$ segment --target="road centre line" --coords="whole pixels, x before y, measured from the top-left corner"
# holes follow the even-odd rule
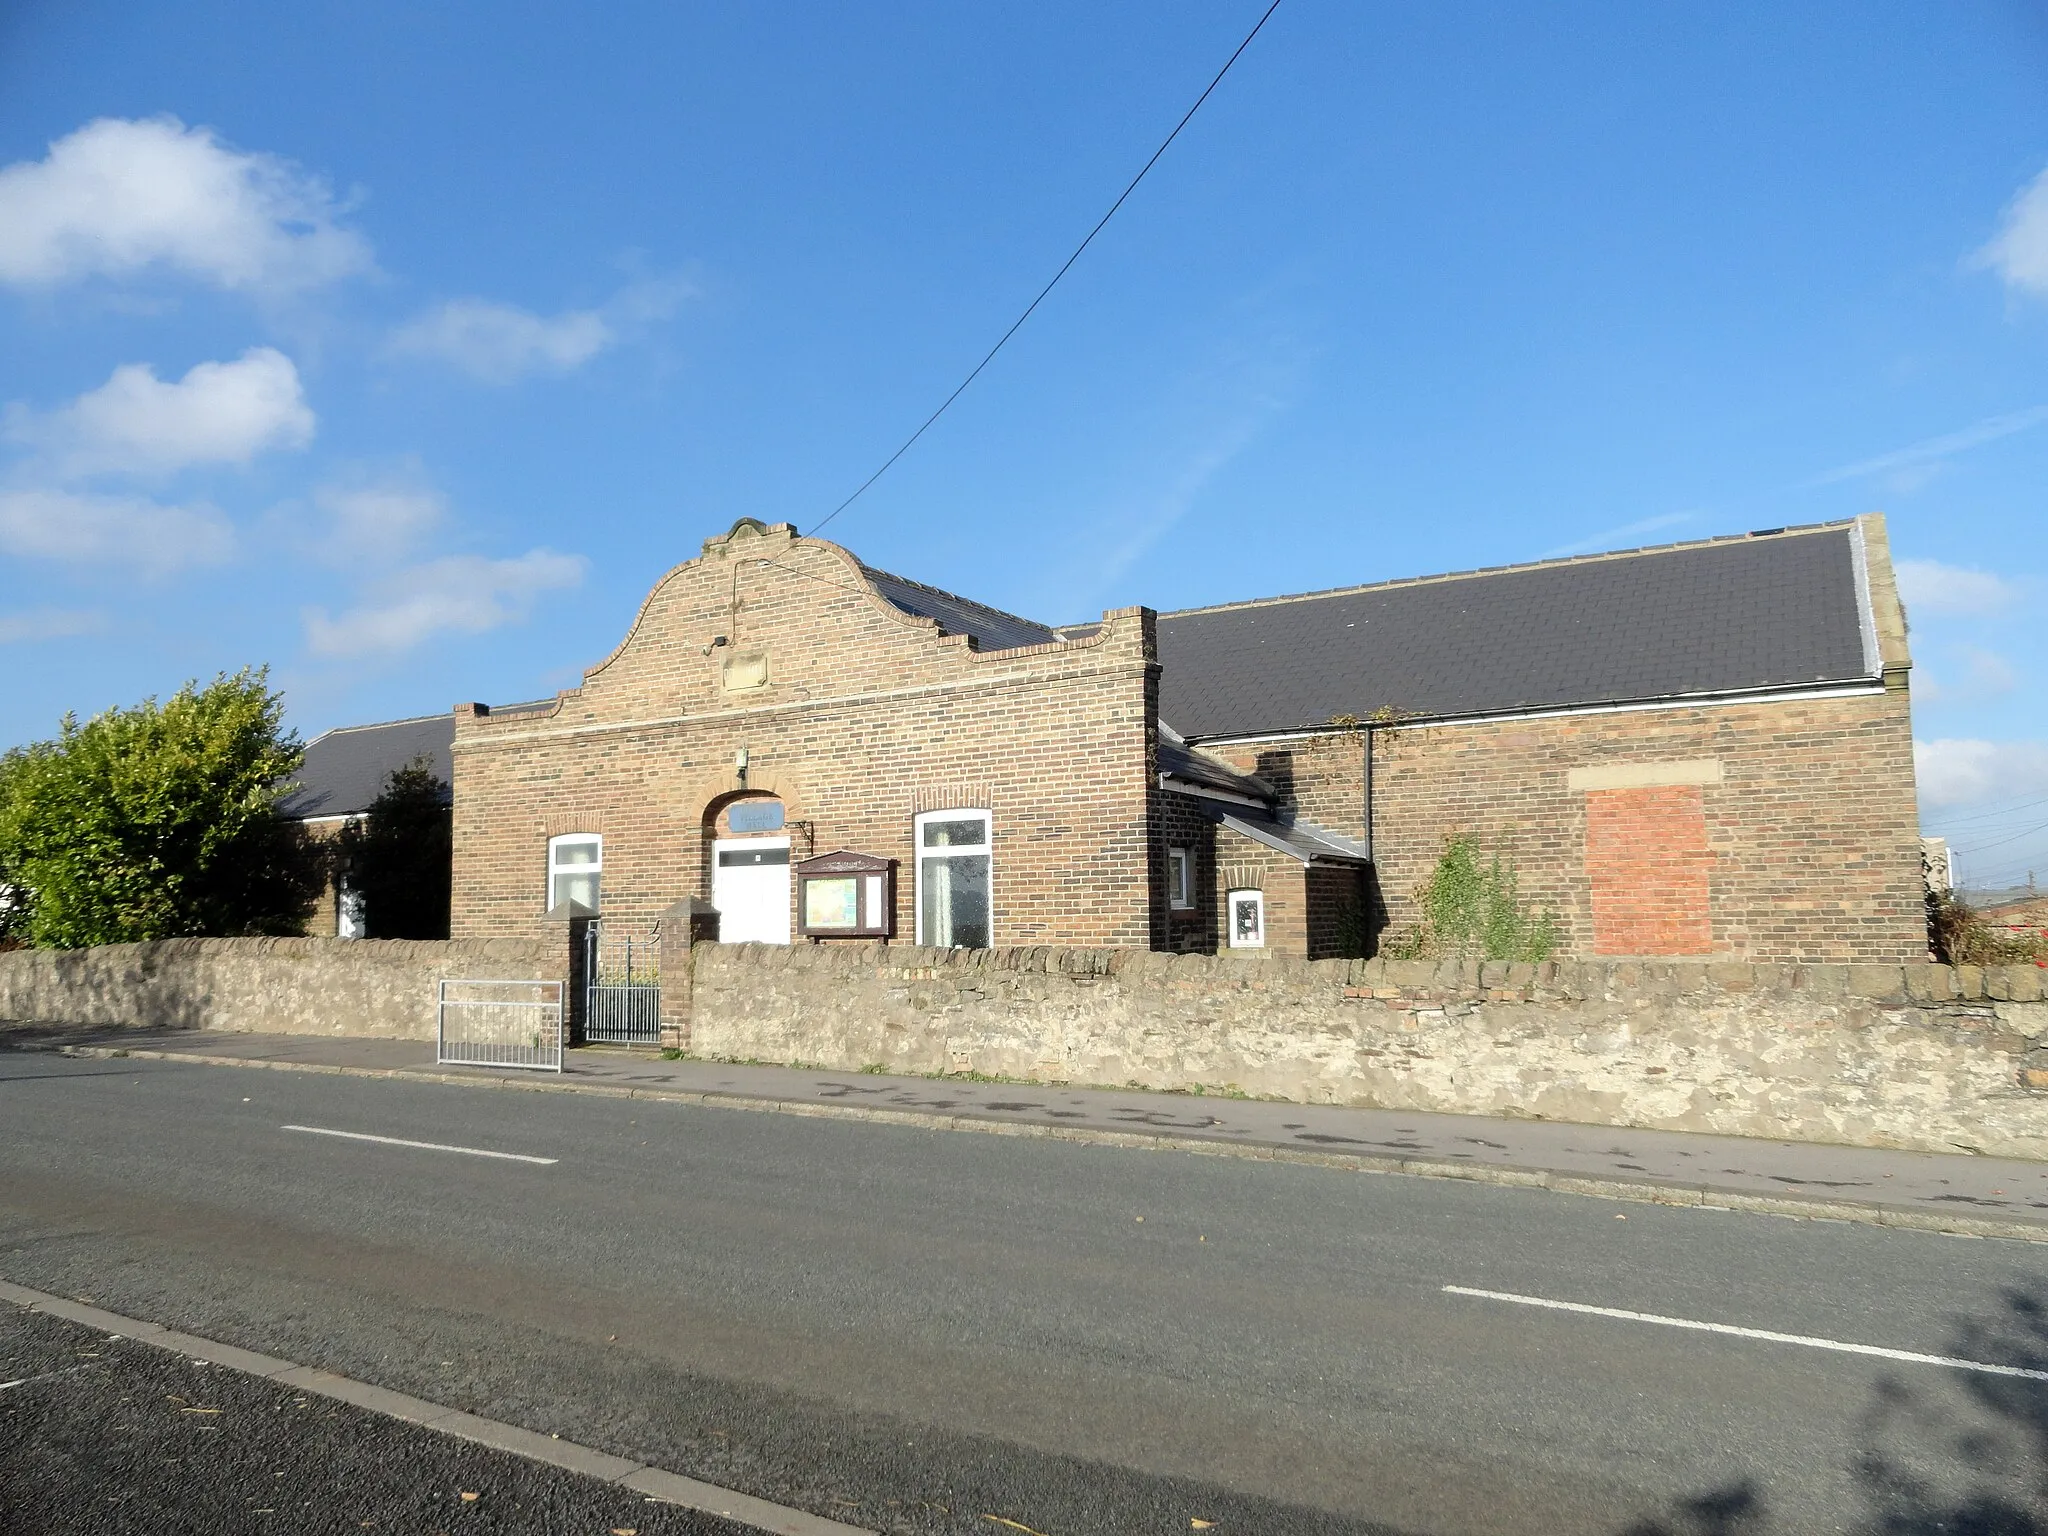
[[[554,1158],[405,1139],[334,1129],[288,1124],[280,1128],[286,1131],[305,1133],[410,1148],[453,1153],[542,1165],[556,1164],[559,1160]]]
[[[1447,1284],[1441,1290],[1446,1293],[1528,1306],[1729,1336],[1999,1376],[2048,1382],[2048,1370],[2039,1370],[1773,1331]]]

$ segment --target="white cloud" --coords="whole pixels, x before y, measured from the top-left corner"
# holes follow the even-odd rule
[[[2037,796],[2048,797],[2048,742],[2000,742],[1964,738],[1915,742],[1916,771],[1922,805],[1935,809],[1991,801],[2014,802]]]
[[[445,362],[487,383],[504,384],[541,372],[569,373],[640,328],[667,318],[694,290],[687,282],[672,279],[644,279],[629,284],[599,308],[567,311],[549,319],[515,306],[478,298],[454,299],[410,321],[394,334],[387,349],[395,355],[422,357]]]
[[[2018,672],[2004,656],[1992,651],[1972,646],[1959,646],[1950,652],[1960,663],[1958,678],[1946,666],[1938,675],[1924,663],[1916,670],[1913,688],[1916,701],[1924,703],[1956,703],[1999,695],[2014,690],[2020,681]]]
[[[304,615],[309,646],[317,655],[338,656],[403,652],[440,632],[480,633],[526,618],[541,593],[580,585],[588,564],[582,557],[561,554],[542,548],[515,559],[493,560],[477,556],[447,557],[399,572],[378,585],[374,601],[331,618],[324,609],[307,609]]]
[[[2048,422],[2048,407],[2039,406],[1988,418],[1965,428],[1836,468],[1803,483],[1799,488],[1808,489],[1881,474],[1890,474],[1892,487],[1906,495],[1928,483],[1940,461]]]
[[[92,610],[69,610],[50,608],[37,608],[0,614],[0,644],[22,643],[75,637],[102,631],[107,627],[106,614]]]
[[[370,267],[369,247],[361,236],[337,223],[340,211],[326,185],[273,155],[232,151],[205,128],[189,128],[173,117],[143,120],[99,119],[53,143],[46,158],[0,168],[0,282],[43,287],[96,275],[124,277],[161,264],[227,289],[281,294],[327,282]]]
[[[314,501],[328,521],[319,546],[325,557],[341,563],[388,562],[405,557],[423,535],[444,521],[446,501],[436,490],[404,479],[351,485],[328,485],[315,490]]]
[[[118,366],[107,383],[56,411],[40,416],[18,411],[9,418],[8,436],[40,448],[57,476],[68,477],[113,471],[165,472],[201,463],[245,463],[265,449],[301,449],[313,439],[316,418],[306,403],[297,370],[290,359],[274,349],[259,346],[235,361],[199,363],[176,382],[161,381],[147,363]]]
[[[577,368],[615,341],[616,332],[600,313],[590,310],[570,311],[549,320],[513,306],[477,299],[453,300],[407,324],[393,336],[390,347],[395,354],[433,358],[451,364],[487,383],[509,383],[535,372],[567,372]]]
[[[1897,562],[1895,572],[1910,615],[1977,617],[2000,611],[2019,595],[2013,583],[1999,575],[1927,559],[1910,559]]]
[[[233,530],[218,510],[206,505],[163,505],[143,498],[83,494],[51,489],[0,490],[0,551],[29,558],[126,566],[155,574],[227,560],[235,548]]]
[[[2005,210],[2000,232],[1974,256],[1975,264],[1996,270],[2009,288],[2048,299],[2048,170],[2043,171],[2011,201]]]
[[[1574,543],[1544,551],[1536,558],[1546,560],[1574,555],[1590,551],[1607,551],[1622,547],[1621,541],[1691,521],[1695,514],[1687,512],[1676,512],[1653,516],[1595,534]]]

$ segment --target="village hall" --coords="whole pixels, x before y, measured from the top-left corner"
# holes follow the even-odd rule
[[[1416,897],[1454,836],[1512,871],[1521,900],[1553,922],[1558,957],[1697,957],[1789,962],[1920,961],[1928,952],[1912,757],[1907,635],[1881,515],[1847,521],[1160,613],[1129,606],[1080,624],[1043,624],[869,566],[838,544],[746,518],[659,579],[611,654],[556,698],[334,731],[312,742],[292,815],[331,824],[363,811],[389,769],[426,757],[453,785],[453,936],[527,935],[566,911],[630,931],[690,903],[723,942],[879,941],[945,947],[1088,946],[1316,958],[1373,953],[1420,922]],[[323,932],[348,932],[346,901],[326,908]]]

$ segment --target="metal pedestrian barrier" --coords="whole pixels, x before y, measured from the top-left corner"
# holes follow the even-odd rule
[[[522,1068],[561,1072],[566,984],[560,981],[445,979],[438,983],[437,1016],[437,1063]]]

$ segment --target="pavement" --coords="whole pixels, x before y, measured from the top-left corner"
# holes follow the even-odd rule
[[[2037,1246],[1730,1210],[1587,1198],[1452,1178],[1361,1178],[1339,1167],[1242,1157],[1136,1156],[1124,1147],[819,1114],[738,1113],[704,1102],[494,1088],[414,1079],[20,1052],[0,1059],[0,1278],[870,1530],[937,1536],[1223,1531],[1283,1536],[1507,1536],[2048,1529],[2048,1259]],[[146,1461],[107,1450],[108,1498],[146,1480]],[[319,1436],[295,1441],[310,1468],[333,1451]]]
[[[76,1027],[10,1026],[0,1033],[0,1046],[297,1070],[396,1075],[530,1090],[594,1092],[1114,1144],[1162,1146],[1405,1174],[1469,1179],[1668,1204],[1699,1204],[2048,1242],[2048,1164],[1956,1153],[1935,1154],[1527,1120],[1286,1103],[1124,1089],[919,1078],[661,1058],[656,1053],[594,1048],[567,1051],[562,1074],[436,1065],[432,1042],[192,1031],[82,1030]]]
[[[40,1313],[0,1307],[0,1530],[49,1536],[229,1536],[240,1532],[319,1533],[405,1532],[431,1536],[523,1536],[535,1532],[629,1533],[633,1536],[756,1536],[750,1528],[338,1401]]]

